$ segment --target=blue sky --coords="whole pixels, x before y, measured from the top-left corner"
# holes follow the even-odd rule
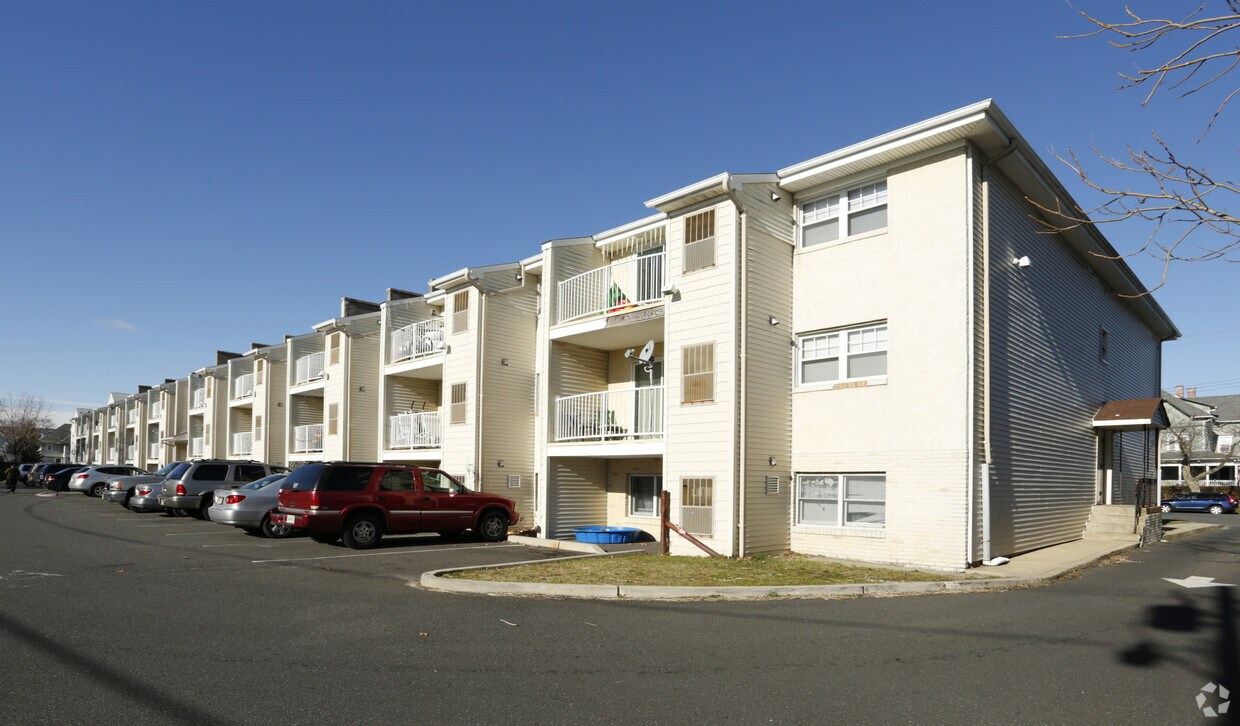
[[[388,286],[424,291],[427,280],[462,267],[521,259],[547,239],[598,232],[648,214],[643,201],[722,171],[771,171],[984,98],[993,98],[1043,156],[1068,147],[1119,152],[1157,130],[1235,179],[1237,108],[1200,144],[1193,143],[1212,107],[1211,100],[1162,98],[1142,109],[1140,91],[1113,91],[1134,59],[1098,40],[1056,39],[1086,27],[1069,6],[1059,2],[839,3],[483,3],[161,2],[12,2],[0,9],[0,254],[3,261],[0,393],[36,393],[62,412],[202,367],[217,349],[245,351],[251,342],[277,342],[335,314],[341,295],[378,300]],[[1240,324],[1235,319],[1235,267],[1216,263],[1177,268],[1157,297],[1186,336],[1164,348],[1164,385],[1197,384],[1202,395],[1240,392]],[[1107,230],[1117,248],[1131,248],[1141,229]],[[1122,2],[1079,2],[1097,15],[1119,16]],[[1140,259],[1132,264],[1147,284],[1157,282],[1159,265]],[[1064,167],[1060,177],[1083,202],[1092,198]],[[1136,9],[1169,5],[1133,0]]]

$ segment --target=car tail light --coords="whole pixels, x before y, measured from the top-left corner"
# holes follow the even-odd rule
[[[151,490],[150,488],[139,488],[136,492],[141,496],[146,496],[150,494]]]
[[[84,479],[88,478],[89,475],[85,473],[81,474],[79,474],[74,477],[77,479]]]
[[[239,503],[245,499],[245,495],[230,494],[232,495],[227,495],[224,499],[224,504],[235,504]]]
[[[186,487],[182,484],[178,483],[175,488],[175,494],[179,496],[182,495],[186,495]]]

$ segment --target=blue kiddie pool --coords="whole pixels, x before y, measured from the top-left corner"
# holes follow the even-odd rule
[[[639,528],[627,527],[603,526],[590,526],[574,528],[576,541],[585,543],[598,544],[610,544],[631,543],[636,541],[642,532]]]

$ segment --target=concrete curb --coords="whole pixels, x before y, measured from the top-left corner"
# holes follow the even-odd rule
[[[1031,576],[924,582],[901,582],[808,586],[669,587],[662,586],[584,585],[487,581],[447,578],[441,575],[476,570],[489,570],[543,563],[549,560],[535,560],[501,564],[438,569],[423,573],[419,581],[408,584],[433,591],[511,596],[537,595],[579,599],[675,600],[723,599],[730,600],[760,600],[774,597],[819,598],[871,597],[956,592],[978,592],[1024,588],[1046,585],[1110,556],[1137,549],[1138,543],[1129,543],[1111,550],[1065,563],[1052,572]],[[1190,523],[1188,526],[1164,533],[1164,541],[1222,528],[1218,525]],[[578,557],[605,557],[629,555],[637,552],[604,552],[588,551]],[[510,537],[510,541],[519,542],[533,538]],[[563,542],[584,547],[598,547],[594,545]],[[565,550],[578,551],[572,547],[558,547]]]
[[[1171,541],[1192,535],[1223,528],[1222,525],[1205,523],[1187,522],[1182,522],[1170,531],[1164,530],[1160,541]]]

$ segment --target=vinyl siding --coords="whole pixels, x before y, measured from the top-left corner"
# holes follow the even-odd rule
[[[972,252],[972,322],[971,331],[972,339],[971,362],[972,369],[971,436],[972,467],[969,473],[973,483],[971,530],[972,560],[981,561],[983,544],[983,485],[982,468],[986,466],[986,415],[985,402],[988,394],[986,378],[986,296],[987,292],[985,234],[985,209],[983,197],[982,172],[981,161],[973,154],[969,154],[970,180],[973,203],[970,211]]]
[[[485,358],[481,362],[484,372],[478,398],[482,431],[482,490],[513,499],[523,518],[531,518],[536,507],[533,483],[534,463],[534,374],[536,354],[537,292],[532,284],[503,293],[486,295],[481,304],[481,311],[484,316]],[[520,488],[508,488],[507,478],[511,475],[521,476]],[[504,274],[510,282],[514,273],[505,270]],[[504,467],[497,466],[502,459]]]
[[[967,404],[970,384],[967,316],[973,300],[968,269],[972,229],[967,211],[968,186],[965,150],[956,149],[888,171],[888,229],[882,233],[796,251],[794,262],[793,336],[886,320],[889,344],[886,377],[862,386],[823,387],[799,386],[793,391],[793,473],[884,473],[886,478],[886,517],[882,529],[797,525],[793,491],[791,544],[794,551],[833,557],[961,571],[967,565],[968,463],[971,423]],[[901,425],[911,426],[916,435],[898,433]],[[810,198],[828,189],[807,192]]]
[[[558,318],[558,309],[559,283],[581,274],[608,264],[606,257],[591,244],[554,247],[546,262],[548,273],[543,293],[550,297],[548,311],[548,324],[554,326]]]
[[[606,492],[607,460],[576,458],[554,458],[549,464],[550,475],[548,485],[549,513],[550,528],[546,535],[549,539],[573,539],[573,527],[597,525],[606,521],[607,513],[607,499]]]
[[[377,461],[380,447],[379,413],[380,359],[380,332],[359,336],[346,336],[347,348],[341,353],[349,356],[347,391],[342,413],[347,411],[348,420],[341,423],[348,427],[348,445],[347,458],[356,461]]]
[[[1092,273],[1089,267],[1055,236],[1038,233],[1022,195],[997,174],[988,172],[990,209],[991,449],[994,461],[991,480],[992,554],[1009,555],[1080,538],[1094,498],[1096,469],[1095,435],[1090,422],[1100,406],[1108,400],[1159,396],[1158,379],[1159,344],[1152,333]],[[1110,332],[1110,364],[1099,362],[1099,330],[1104,327]],[[1009,261],[1027,254],[1032,266],[1020,269]]]
[[[629,475],[638,474],[663,474],[663,460],[659,458],[636,458],[634,459],[615,459],[607,461],[606,514],[605,523],[610,526],[638,527],[648,533],[655,540],[659,538],[661,524],[659,517],[629,516]]]
[[[681,478],[714,478],[713,536],[703,540],[718,552],[734,554],[734,532],[737,503],[735,478],[738,434],[737,328],[739,324],[736,277],[736,213],[729,201],[708,207],[697,207],[670,221],[667,228],[667,272],[669,281],[680,290],[680,298],[667,303],[665,321],[665,381],[666,421],[665,489],[671,492],[671,517],[680,522]],[[685,347],[705,343],[715,344],[715,402],[682,404],[682,355]],[[683,274],[684,216],[691,216],[707,208],[715,209],[715,266]],[[684,539],[674,536],[671,545],[673,553],[699,555],[703,553]]]
[[[256,399],[254,409],[254,416],[262,416],[263,431],[261,441],[261,457],[267,464],[286,465],[288,460],[287,417],[287,362],[283,360],[275,360],[267,359],[263,385],[256,391]]]
[[[441,400],[445,402],[445,417],[442,422],[442,468],[449,473],[464,477],[464,483],[473,489],[480,486],[481,473],[478,469],[478,456],[475,424],[477,420],[478,313],[479,315],[479,292],[469,286],[447,291],[445,339],[448,349],[444,356]],[[466,384],[465,424],[451,424],[446,409],[450,408],[451,385]],[[466,331],[456,332],[452,326],[452,307],[455,293],[469,291],[468,326]]]
[[[788,341],[792,315],[793,237],[793,210],[789,200],[771,201],[771,185],[755,184],[744,187],[743,203],[746,210],[746,271],[745,292],[748,302],[745,313],[746,339],[746,372],[741,388],[745,410],[744,461],[744,554],[756,552],[782,552],[789,549],[789,523],[791,503],[792,380],[793,350]],[[779,478],[778,492],[767,494],[767,476]],[[770,318],[780,322],[772,326]]]

